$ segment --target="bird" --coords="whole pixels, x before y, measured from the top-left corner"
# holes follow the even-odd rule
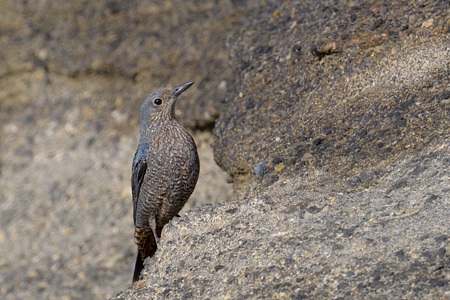
[[[155,254],[161,235],[164,226],[177,215],[191,195],[196,185],[200,169],[200,163],[195,142],[190,134],[178,121],[175,117],[174,109],[178,96],[195,83],[191,81],[172,88],[164,88],[150,94],[144,101],[140,110],[140,133],[139,144],[132,163],[132,171],[131,182],[133,206],[133,216],[135,229],[134,236],[138,249],[132,283],[138,281],[146,258],[151,257]]]

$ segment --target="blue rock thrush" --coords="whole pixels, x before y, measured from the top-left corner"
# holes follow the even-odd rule
[[[194,83],[188,82],[174,88],[165,88],[150,94],[145,100],[140,111],[140,136],[139,145],[132,164],[132,176],[131,180],[133,203],[133,213],[135,228],[135,242],[138,246],[138,250],[133,278],[133,283],[138,280],[143,267],[144,260],[148,257],[152,257],[156,251],[163,227],[174,217],[178,214],[192,193],[198,178],[200,166],[196,146],[192,137],[177,121],[174,114],[174,107],[178,96]]]

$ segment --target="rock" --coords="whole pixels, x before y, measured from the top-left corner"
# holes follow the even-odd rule
[[[146,261],[145,281],[119,294],[114,299],[206,298],[255,299],[265,298],[274,299],[349,299],[394,298],[423,299],[442,299],[448,289],[450,229],[448,222],[450,190],[448,186],[450,159],[450,138],[443,138],[432,147],[428,147],[416,157],[406,157],[383,169],[383,177],[379,184],[363,191],[346,193],[329,186],[310,184],[300,177],[290,177],[273,184],[257,196],[229,204],[203,206],[191,211],[168,231],[157,255]],[[409,182],[392,190],[392,183],[400,180]]]
[[[448,89],[448,62],[450,58],[447,29],[449,24],[428,22],[428,13],[438,14],[434,20],[449,18],[448,4],[424,0],[419,7],[411,3],[384,1],[366,1],[356,3],[304,1],[300,4],[293,1],[284,1],[282,6],[276,1],[269,1],[251,18],[246,18],[238,31],[230,42],[230,62],[239,78],[216,124],[215,139],[215,160],[234,178],[255,174],[252,167],[264,160],[269,162],[275,157],[281,157],[286,164],[284,173],[295,176],[317,172],[343,179],[339,184],[345,187],[349,178],[382,164],[389,164],[401,153],[414,153],[448,131],[450,124],[447,105],[440,100]],[[264,176],[247,176],[248,180],[235,185],[238,190],[248,191],[255,187],[265,188],[271,177],[269,173]],[[266,165],[266,169],[278,174],[275,165]],[[305,164],[305,152],[314,163]],[[361,182],[358,186],[365,186],[371,182]],[[406,30],[402,24],[410,24]]]

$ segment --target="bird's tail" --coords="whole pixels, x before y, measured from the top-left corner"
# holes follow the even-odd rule
[[[148,228],[144,228],[136,226],[135,229],[135,241],[138,246],[138,249],[132,283],[133,283],[139,280],[140,274],[144,267],[144,262],[147,257],[152,257],[155,253],[157,249],[157,244],[154,236],[152,230]]]
[[[134,272],[132,282],[133,283],[139,280],[140,274],[143,268],[144,268],[144,263],[143,265],[144,260],[142,258],[141,253],[138,249],[138,251],[136,259]]]

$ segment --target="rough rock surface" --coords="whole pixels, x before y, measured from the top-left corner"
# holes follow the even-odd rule
[[[182,298],[370,298],[449,299],[449,269],[449,96],[449,1],[267,1],[233,0],[205,1],[22,1],[0,0],[0,289],[1,299],[103,299],[118,294],[117,299]],[[189,79],[197,82],[180,100],[177,115],[194,133],[200,149],[202,172],[190,204],[197,207],[164,230],[160,252],[147,262],[146,279],[128,290],[135,259],[131,210],[130,165],[136,146],[138,109],[146,93],[160,86],[178,84]],[[220,202],[232,198],[225,176],[213,162],[211,128],[220,113],[215,132],[215,160],[229,173],[241,198],[239,202],[198,206],[207,202]]]
[[[146,261],[147,265],[145,281],[118,295],[115,299],[343,299],[447,299],[450,295],[450,226],[448,220],[450,209],[449,169],[450,165],[450,139],[447,138],[415,157],[402,160],[387,167],[379,185],[359,192],[344,193],[332,186],[318,186],[310,183],[314,178],[285,177],[256,197],[229,204],[204,206],[191,211],[167,232],[166,238],[156,256]]]
[[[235,92],[229,95],[216,125],[215,142],[215,160],[233,177],[238,189],[248,189],[250,176],[254,179],[253,185],[264,187],[278,180],[280,174],[287,173],[295,176],[311,173],[327,174],[344,179],[343,187],[367,186],[375,182],[379,176],[378,163],[395,160],[399,153],[414,153],[440,136],[447,134],[449,126],[450,12],[449,3],[444,1],[312,1],[268,1],[257,10],[255,17],[246,19],[230,41],[230,64],[238,76]]]

